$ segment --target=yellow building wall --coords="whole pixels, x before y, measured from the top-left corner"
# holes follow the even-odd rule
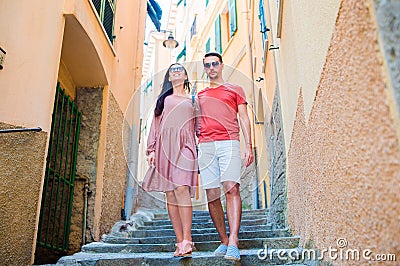
[[[44,130],[39,133],[12,133],[0,135],[0,149],[2,153],[0,164],[1,172],[0,181],[1,185],[0,200],[1,204],[0,219],[2,239],[4,243],[0,249],[0,260],[7,265],[30,265],[33,261],[33,251],[36,244],[36,233],[42,186],[50,125],[62,42],[61,38],[64,25],[62,14],[63,2],[46,1],[41,7],[41,13],[37,12],[37,2],[3,1],[1,5],[0,26],[0,45],[7,53],[4,69],[0,71],[0,113],[2,129],[18,127],[40,127]]]
[[[118,1],[114,31],[116,36],[114,46],[108,41],[90,1],[69,0],[63,1],[53,1],[43,0],[39,5],[37,1],[3,1],[0,5],[0,47],[7,52],[4,68],[0,72],[0,129],[20,127],[41,127],[43,131],[39,133],[22,133],[0,134],[1,161],[0,192],[0,227],[3,241],[8,244],[0,247],[0,260],[7,265],[28,265],[33,263],[45,167],[56,85],[58,80],[71,98],[76,98],[76,87],[89,87],[104,86],[103,109],[99,147],[97,177],[98,183],[95,208],[95,238],[99,239],[120,216],[126,176],[126,162],[122,137],[123,126],[126,121],[132,130],[139,127],[139,117],[138,104],[132,111],[137,112],[125,120],[125,114],[130,100],[140,85],[141,73],[143,34],[146,11],[146,1]],[[107,149],[115,151],[119,158],[117,164],[112,155],[107,153]],[[107,189],[104,197],[102,189]]]
[[[41,127],[44,131],[48,132],[50,128],[50,115],[53,107],[54,91],[56,82],[60,56],[64,23],[62,15],[63,2],[43,1],[41,12],[37,12],[37,3],[33,2],[6,1],[1,4],[0,28],[1,36],[0,46],[7,52],[4,69],[0,71],[0,88],[2,97],[0,97],[0,116],[3,122],[24,127]],[[15,34],[17,33],[29,32],[29,34]]]
[[[291,135],[296,113],[297,98],[292,95],[299,95],[301,87],[303,91],[306,118],[308,118],[311,111],[314,99],[330,43],[341,0],[321,1],[312,1],[302,0],[300,1],[280,1],[283,5],[281,38],[277,39],[278,10],[277,1],[265,1],[266,8],[270,8],[268,9],[272,31],[271,41],[275,46],[280,47],[279,50],[273,50],[276,57],[282,105],[286,107],[282,110],[283,124],[285,132],[286,153],[290,147]]]

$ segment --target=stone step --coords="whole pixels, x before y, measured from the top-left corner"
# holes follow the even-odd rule
[[[240,265],[244,266],[271,265],[283,265],[304,266],[302,257],[296,258],[290,258],[290,256],[284,256],[284,253],[289,254],[301,254],[301,250],[296,248],[297,249],[282,249],[278,257],[278,252],[273,252],[263,257],[263,253],[261,253],[259,249],[241,249],[241,260],[237,261],[227,260],[222,257],[218,257],[214,256],[213,252],[204,252],[194,251],[191,258],[174,258],[171,252],[141,253],[96,253],[98,254],[82,252],[70,256],[65,256],[58,261],[57,265],[108,265],[112,266],[117,265],[188,265],[204,266],[215,265],[223,266]]]
[[[260,209],[258,210],[244,210],[242,211],[242,215],[243,217],[247,216],[260,215],[266,215],[268,214],[268,210],[264,209]],[[210,217],[209,212],[207,211],[193,211],[193,218],[202,217]],[[169,217],[168,213],[164,212],[166,213],[155,213],[154,215],[154,219],[152,220],[160,220],[169,219]],[[226,217],[226,212],[224,212],[224,213]]]
[[[96,242],[85,245],[81,248],[83,252],[96,253],[126,253],[165,252],[171,252],[175,251],[175,242],[174,241],[168,242],[151,244],[147,243],[130,242],[124,243],[114,243]],[[265,247],[265,245],[269,248],[282,248],[286,249],[291,248],[297,248],[299,245],[299,237],[275,237],[273,238],[262,238],[244,239],[240,239],[239,244],[239,248],[244,249],[261,249]],[[210,240],[208,241],[198,242],[194,241],[195,245],[197,251],[213,251],[219,246],[220,242],[219,240]]]
[[[167,219],[160,219],[144,222],[144,225],[160,225],[171,224],[171,220],[169,218]],[[193,223],[199,223],[208,222],[212,222],[212,220],[210,216],[203,216],[201,217],[194,217],[192,220]],[[262,219],[264,219],[268,218],[264,215],[253,215],[251,216],[242,216],[242,220]],[[225,215],[225,219],[226,223],[228,221],[226,216]]]
[[[156,229],[154,230],[139,230],[129,231],[128,233],[129,237],[140,238],[146,237],[167,236],[175,236],[175,233],[173,229]],[[240,228],[240,232],[253,231],[258,231],[271,230],[273,226],[269,225],[264,225],[244,226],[242,225]],[[200,234],[217,233],[215,227],[209,227],[211,228],[206,228],[192,229],[192,234]],[[227,232],[229,232],[229,227],[226,228]]]
[[[152,229],[154,230],[158,228],[163,228],[165,229],[172,228],[171,221],[169,221],[169,220],[165,222],[153,221],[144,222],[144,226],[141,226],[137,229]],[[253,225],[265,225],[267,221],[267,220],[266,216],[265,218],[251,219],[242,219],[241,224],[246,226]],[[209,228],[210,226],[214,226],[213,222],[212,221],[208,222],[195,222],[195,220],[192,224],[192,228],[196,229],[201,228]]]
[[[174,243],[176,238],[175,239],[175,235],[171,235],[167,236],[155,236],[139,238],[130,238],[110,236],[104,236],[103,241],[107,243],[118,243],[149,244],[153,244]],[[239,232],[239,239],[265,238],[282,237],[288,236],[289,234],[288,230],[266,230],[262,231],[256,230],[258,231],[245,231]],[[216,241],[220,240],[218,233],[209,233],[207,234],[192,234],[192,238],[194,243],[201,242],[212,241]]]

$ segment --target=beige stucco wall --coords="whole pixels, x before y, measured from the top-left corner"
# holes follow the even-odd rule
[[[0,238],[2,242],[0,250],[0,260],[2,265],[30,265],[32,258],[32,250],[36,242],[37,213],[39,200],[41,196],[41,186],[46,149],[47,137],[47,132],[31,133],[23,132],[25,133],[16,133],[0,134],[0,220]],[[5,129],[14,128],[14,126],[0,122],[0,129]]]
[[[310,115],[308,120],[305,99],[301,93],[298,98],[296,115],[288,157],[288,195],[289,201],[288,220],[293,233],[301,235],[303,244],[308,243],[321,250],[330,247],[337,248],[336,239],[345,238],[352,249],[371,249],[373,253],[394,253],[399,255],[400,247],[399,215],[400,211],[399,197],[400,191],[400,152],[398,141],[388,105],[389,100],[386,93],[385,74],[382,64],[382,53],[379,48],[374,18],[370,18],[369,1],[346,0],[341,3],[335,28]],[[335,265],[361,265],[356,261],[335,261]],[[302,91],[301,86],[293,88]]]
[[[116,221],[121,220],[121,209],[123,205],[123,199],[125,191],[127,168],[126,160],[124,156],[124,149],[122,140],[123,120],[123,114],[118,105],[113,95],[110,94],[108,104],[107,133],[105,150],[107,151],[105,155],[105,165],[103,183],[102,203],[100,230],[99,234],[101,235],[109,232]]]

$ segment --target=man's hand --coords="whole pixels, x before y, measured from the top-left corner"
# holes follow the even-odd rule
[[[254,158],[252,149],[251,138],[251,129],[250,122],[247,111],[247,106],[246,104],[242,104],[238,106],[238,110],[240,125],[243,133],[244,139],[246,142],[245,152],[244,157],[244,162],[246,167],[247,167],[253,162]]]
[[[153,166],[154,168],[155,164],[155,153],[154,151],[152,152],[148,155],[146,160],[147,160],[149,166]]]
[[[247,167],[254,161],[254,157],[252,149],[252,145],[250,144],[246,144],[245,152],[244,157],[244,162],[246,167]]]

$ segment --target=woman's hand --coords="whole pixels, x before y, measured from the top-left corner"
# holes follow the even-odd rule
[[[153,166],[154,168],[155,164],[154,165],[155,161],[155,152],[153,151],[148,155],[146,160],[147,160],[149,166]]]

